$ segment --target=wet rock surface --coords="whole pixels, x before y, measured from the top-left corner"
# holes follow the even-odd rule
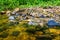
[[[53,7],[43,8],[38,7],[34,8],[25,8],[23,9],[17,8],[12,11],[6,11],[5,13],[1,13],[0,18],[1,16],[0,21],[0,28],[1,26],[0,31],[0,39],[3,40],[60,40],[59,36],[60,38],[60,26],[48,27],[48,26],[47,24],[49,20],[54,19],[54,21],[60,25],[59,22],[60,24],[59,19],[60,21],[60,10],[59,12],[60,8],[60,7]],[[11,17],[12,16],[14,17]]]
[[[17,8],[12,12],[11,13],[9,17],[11,17],[11,14],[14,18],[15,16],[15,19],[20,20],[24,20],[33,19],[30,21],[33,21],[38,23],[36,24],[40,24],[37,22],[39,20],[43,22],[41,23],[47,23],[49,19],[50,21],[51,17],[53,19],[57,22],[59,22],[60,17],[59,14],[60,16],[59,12],[60,14],[59,8],[60,10],[60,7],[56,8],[58,7],[52,7],[42,8],[39,7],[35,8],[29,8],[21,9]],[[35,21],[35,20],[36,20],[36,21]]]

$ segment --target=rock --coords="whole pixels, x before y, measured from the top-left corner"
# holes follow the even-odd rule
[[[36,25],[36,23],[32,21],[31,21],[27,24],[32,25]]]
[[[48,24],[49,27],[53,27],[58,25],[59,24],[55,22],[54,19],[50,19],[47,24]]]
[[[1,11],[0,13],[1,15],[6,14],[6,11]]]
[[[15,15],[16,13],[16,11],[13,11],[11,15]]]
[[[44,23],[39,23],[39,24],[42,28],[44,25]]]
[[[24,20],[22,16],[19,18],[20,21]]]
[[[37,7],[33,7],[35,8],[29,8],[25,9],[27,8],[21,9],[17,8],[13,11],[11,16],[14,16],[16,19],[17,21],[17,19],[21,21],[23,20],[27,20],[28,21],[27,19],[32,19],[34,21],[32,22],[29,21],[28,25],[29,24],[33,25],[31,24],[35,25],[39,24],[39,22],[41,26],[42,26],[46,24],[51,17],[54,19],[58,18],[57,19],[57,20],[54,21],[58,21],[59,20],[59,16],[55,16],[60,14],[56,14],[56,9],[58,11],[55,7],[55,9],[51,7],[49,7],[46,9],[41,8]],[[40,22],[40,20],[44,21],[40,23]],[[7,13],[9,13],[9,12],[8,10]],[[10,21],[12,19],[11,17]],[[15,20],[14,17],[13,20]],[[11,14],[7,14],[9,15]],[[36,18],[38,19],[35,19]]]
[[[12,12],[8,10],[7,12],[6,10],[6,14],[8,14]]]
[[[11,11],[6,11],[6,15],[9,16],[11,15]]]
[[[17,14],[16,12],[15,17],[19,17],[20,16],[18,12]]]
[[[31,25],[34,23],[30,21],[28,24]]]
[[[43,15],[41,15],[40,18],[45,18],[45,16]]]
[[[26,14],[22,14],[22,17],[26,17]]]
[[[20,10],[20,8],[15,8],[14,11],[16,12]]]
[[[10,16],[9,19],[10,20],[14,20],[15,19],[14,16]]]
[[[24,20],[26,20],[26,17],[23,17]]]
[[[19,10],[21,9],[17,8],[13,10],[15,11],[12,12],[12,15],[14,15],[19,12]]]
[[[15,19],[15,17],[14,16],[10,16],[9,19],[10,21],[14,21]]]

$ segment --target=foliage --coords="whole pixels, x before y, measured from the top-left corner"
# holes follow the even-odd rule
[[[60,4],[60,0],[0,0],[0,12],[2,10],[6,10],[10,9],[11,10],[17,7],[18,7],[22,8],[20,7],[24,8],[27,7],[31,7],[32,5],[32,7],[37,5],[38,6],[44,6],[42,7],[47,6],[59,6]]]

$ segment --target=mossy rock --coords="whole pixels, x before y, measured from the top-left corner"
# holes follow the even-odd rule
[[[10,33],[4,32],[1,34],[0,33],[0,38],[7,38],[9,34]]]
[[[1,27],[0,30],[0,32],[3,32],[4,31]]]
[[[26,32],[30,34],[35,34],[36,30],[34,29],[27,29]]]
[[[44,36],[40,36],[42,37],[36,37],[36,40],[52,40],[52,37]]]
[[[0,27],[0,32],[4,32],[3,31],[7,30],[7,27],[2,27],[1,29]]]
[[[16,36],[17,37],[20,33],[20,31],[13,31],[12,34],[12,36]]]

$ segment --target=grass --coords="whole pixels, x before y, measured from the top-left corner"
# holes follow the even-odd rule
[[[22,8],[33,7],[37,6],[41,7],[50,6],[60,6],[60,0],[0,0],[0,11],[3,10],[11,10],[17,7]]]

